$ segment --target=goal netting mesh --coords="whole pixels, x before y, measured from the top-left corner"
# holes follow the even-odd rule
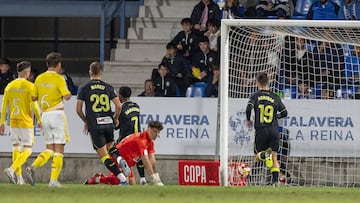
[[[314,21],[292,20],[222,20],[221,31],[222,38],[221,59],[220,102],[220,170],[223,185],[269,185],[271,175],[262,162],[255,161],[253,148],[254,140],[254,128],[246,126],[245,110],[249,96],[257,90],[255,83],[255,75],[260,72],[267,72],[270,79],[270,89],[281,97],[289,113],[288,117],[279,121],[280,125],[280,135],[281,140],[278,159],[280,163],[280,183],[288,185],[317,186],[360,186],[360,120],[359,95],[360,23],[353,21]],[[244,168],[244,163],[251,168],[250,176]]]

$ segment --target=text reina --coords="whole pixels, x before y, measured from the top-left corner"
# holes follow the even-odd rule
[[[308,118],[306,117],[301,116],[297,117],[293,116],[295,117],[288,117],[284,119],[284,126],[295,127],[293,126],[300,127],[354,127],[353,121],[352,121],[351,117],[318,117],[312,116]]]

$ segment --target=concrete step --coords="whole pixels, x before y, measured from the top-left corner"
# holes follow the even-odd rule
[[[125,85],[131,87],[133,92],[132,96],[136,96],[142,92],[144,88],[144,80],[151,78],[151,75],[153,68],[157,67],[158,63],[141,62],[123,61],[120,62],[116,61],[105,61],[104,64],[104,68],[105,70],[103,76],[103,80],[107,82],[113,86],[116,91],[119,87]]]
[[[182,30],[182,27],[180,23],[182,18],[164,18],[154,17],[148,18],[141,17],[137,18],[130,18],[130,26],[128,27],[137,28],[171,28],[177,30]]]
[[[125,49],[143,47],[149,46],[165,48],[166,44],[170,41],[165,39],[154,40],[144,39],[145,40],[128,39],[122,40],[124,39],[118,39],[117,44],[117,48]]]
[[[191,6],[193,7],[201,1],[199,0],[144,0],[144,5],[149,6]]]
[[[113,49],[112,55],[111,59],[112,58],[116,61],[138,61],[153,62],[160,63],[161,59],[162,59],[166,52],[166,44],[170,41],[164,40],[119,40],[116,49]]]
[[[146,18],[152,17],[171,18],[176,18],[174,17],[181,18],[190,17],[193,9],[193,6],[140,6],[139,9],[139,17],[148,17]]]
[[[181,30],[172,29],[171,27],[167,28],[128,28],[128,34],[127,38],[130,39],[140,39],[138,40],[147,39],[158,40],[163,39],[161,40],[166,40],[166,39],[170,41],[177,33],[181,31]]]

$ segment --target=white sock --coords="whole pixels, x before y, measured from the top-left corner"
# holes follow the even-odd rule
[[[123,182],[127,181],[127,179],[123,173],[119,173],[121,174],[117,174],[119,175],[117,176],[121,182]]]
[[[141,177],[140,179],[140,183],[145,182],[147,182],[145,178],[146,177]]]
[[[117,157],[117,162],[120,163],[120,160],[124,159],[120,156]]]

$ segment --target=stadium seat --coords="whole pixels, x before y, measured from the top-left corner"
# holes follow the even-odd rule
[[[306,16],[309,10],[309,9],[314,1],[315,0],[300,0],[296,1],[296,2],[294,14],[291,18],[292,19],[305,19]]]
[[[347,99],[352,98],[354,98],[356,92],[358,92],[358,86],[356,85],[344,85],[346,86],[342,86],[341,91],[341,98]],[[337,97],[339,96],[338,94]]]
[[[289,99],[289,98],[294,99],[296,98],[297,93],[298,89],[297,86],[291,86],[285,85],[283,90],[283,94],[284,98]],[[288,95],[289,94],[291,95]]]
[[[206,93],[205,93],[207,85],[205,82],[196,82],[192,87],[188,87],[186,94],[186,97],[206,97]]]
[[[345,71],[346,81],[351,84],[355,82],[360,82],[358,81],[353,81],[350,79],[349,78],[355,75],[359,75],[359,71],[360,71],[359,67],[360,63],[360,59],[359,57],[347,56],[345,58],[345,66],[346,70]]]

